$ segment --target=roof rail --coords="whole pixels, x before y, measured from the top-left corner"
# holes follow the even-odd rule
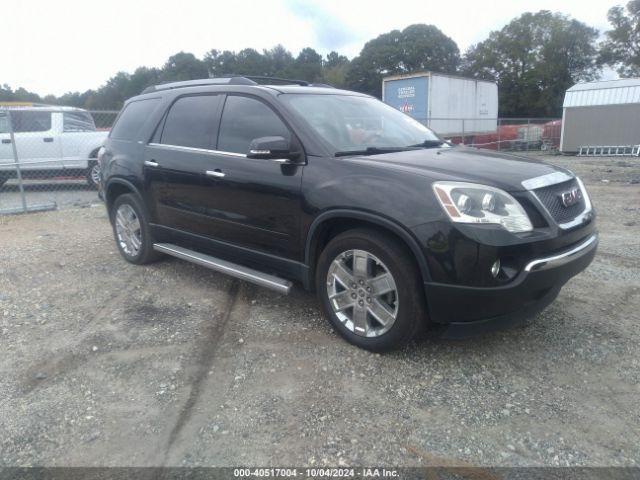
[[[254,81],[262,81],[262,82],[266,81],[271,82],[270,85],[274,83],[284,85],[292,85],[309,86],[309,82],[303,80],[289,79],[276,77],[262,76],[248,76],[244,77]]]
[[[148,87],[142,92],[142,94],[171,89],[189,87],[213,85],[257,85],[257,83],[245,77],[239,76],[232,76],[228,77],[222,77],[202,79],[190,80],[184,81],[170,82]]]
[[[261,83],[263,84],[271,85],[275,84],[284,85],[294,85],[314,87],[331,88],[336,88],[330,85],[321,83],[313,83],[303,80],[291,79],[275,77],[263,76],[245,76],[244,78],[254,81],[260,84],[261,82],[267,82],[269,83]]]
[[[170,82],[148,87],[143,90],[142,94],[165,90],[180,88],[213,85],[253,85],[266,84],[273,85],[274,83],[280,85],[293,85],[317,87],[328,88],[334,88],[333,86],[320,83],[312,83],[302,80],[288,79],[276,77],[260,76],[252,76],[230,75],[231,76],[182,81]]]

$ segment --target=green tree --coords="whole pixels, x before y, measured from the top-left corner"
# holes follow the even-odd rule
[[[308,47],[303,49],[302,49],[296,58],[293,65],[292,72],[297,79],[305,80],[311,82],[318,82],[322,80],[323,61],[322,56],[313,49]]]
[[[170,81],[180,81],[205,78],[208,78],[208,70],[205,62],[197,58],[192,53],[180,52],[169,58],[163,67],[160,76],[161,80],[165,82]]]
[[[347,88],[347,80],[350,64],[349,60],[346,56],[338,54],[338,52],[333,51],[328,54],[323,62],[322,69],[322,82],[340,88]]]
[[[288,77],[292,76],[294,61],[293,55],[281,45],[278,45],[269,50],[264,50],[263,54],[266,60],[268,68],[267,76],[288,78]]]
[[[640,76],[640,0],[632,0],[626,4],[626,14],[624,8],[620,6],[615,6],[608,11],[608,19],[613,28],[605,33],[606,38],[601,47],[600,62],[615,68],[620,76],[625,77]]]
[[[463,59],[462,73],[475,77],[498,81],[500,104],[500,114],[506,116],[556,116],[561,114],[562,104],[566,89],[578,82],[592,80],[598,76],[600,69],[597,62],[597,51],[594,43],[598,36],[597,30],[564,15],[547,11],[542,11],[535,13],[526,13],[514,19],[501,30],[491,32],[488,39],[473,46],[467,51]]]
[[[347,80],[350,88],[381,97],[381,83],[384,76],[427,70],[446,73],[455,73],[460,61],[459,49],[454,41],[433,25],[415,24],[408,27],[401,31],[395,30],[381,35],[366,43],[360,54],[351,63]]]
[[[5,85],[0,84],[0,101],[7,102],[41,102],[42,100],[39,95],[28,91],[23,88],[19,88],[14,91],[9,85],[3,84]]]
[[[237,58],[236,53],[228,50],[222,51],[213,48],[212,50],[205,54],[204,61],[210,77],[219,77],[236,73],[238,69],[237,64]]]

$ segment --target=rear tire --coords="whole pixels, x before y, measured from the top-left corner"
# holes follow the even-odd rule
[[[97,160],[89,160],[86,175],[87,184],[91,187],[95,189],[99,189],[100,175],[100,171],[99,166]]]
[[[132,194],[123,194],[116,198],[110,212],[112,225],[117,246],[124,259],[131,263],[139,265],[150,263],[161,258],[161,254],[153,250],[153,239],[150,229],[146,210],[138,197]]]
[[[8,180],[9,180],[9,176],[3,175],[0,174],[0,187],[1,189]]]
[[[421,279],[415,260],[403,244],[390,235],[371,229],[355,229],[343,233],[332,239],[320,255],[316,271],[316,286],[320,302],[329,321],[346,340],[358,347],[373,351],[385,351],[398,348],[408,342],[425,322],[426,311]]]

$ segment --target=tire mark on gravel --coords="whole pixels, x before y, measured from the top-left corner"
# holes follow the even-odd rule
[[[197,362],[198,368],[191,383],[190,395],[181,410],[174,426],[169,435],[164,454],[164,463],[166,464],[169,454],[174,444],[185,426],[191,417],[193,409],[200,395],[201,388],[210,368],[225,330],[227,324],[233,312],[240,294],[241,286],[241,282],[237,280],[233,280],[229,290],[226,304],[224,308],[222,318],[217,322],[212,321],[207,323],[206,329],[203,332],[201,343],[200,354]]]
[[[86,351],[78,352],[72,352],[50,356],[28,367],[24,374],[25,379],[22,383],[22,393],[27,394],[46,383],[46,380],[52,379],[58,374],[77,368],[88,360],[89,355]],[[101,306],[98,310],[82,327],[82,329],[75,334],[75,338],[82,338],[82,340],[75,345],[82,346],[82,341],[86,340],[84,334],[92,324],[104,319],[121,305],[126,297],[130,295],[131,291],[127,286],[134,275],[130,275],[123,282],[124,288],[114,295]]]

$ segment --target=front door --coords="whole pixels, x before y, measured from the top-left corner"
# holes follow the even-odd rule
[[[250,142],[257,138],[269,136],[282,136],[295,143],[296,139],[290,130],[270,106],[255,97],[239,95],[228,95],[224,104],[215,152],[210,155],[203,182],[206,187],[206,215],[211,221],[208,227],[207,235],[220,240],[261,252],[297,260],[300,252],[299,237],[302,206],[301,193],[301,184],[303,165],[283,165],[272,161],[246,158]]]
[[[60,121],[60,114],[42,110],[14,110],[10,112],[11,124],[13,128],[20,168],[25,171],[44,170],[62,170],[60,139],[56,132],[58,126],[56,122]]]

